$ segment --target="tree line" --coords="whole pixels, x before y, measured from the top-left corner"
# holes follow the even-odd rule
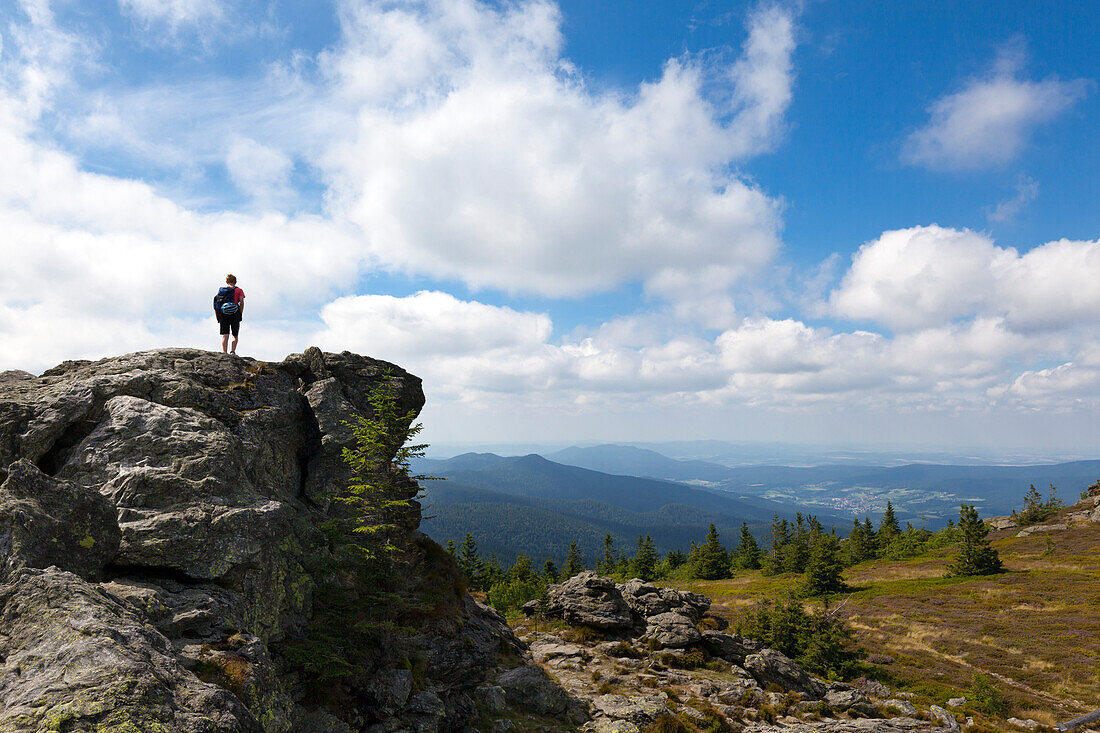
[[[675,548],[662,557],[649,534],[639,536],[632,555],[619,549],[610,533],[605,538],[600,556],[590,565],[575,542],[571,543],[562,568],[548,557],[539,569],[527,555],[519,555],[511,566],[505,569],[492,554],[488,559],[480,556],[475,538],[468,532],[460,546],[449,540],[446,549],[466,577],[472,590],[485,592],[491,604],[503,611],[513,610],[526,601],[543,596],[547,586],[569,578],[593,566],[599,574],[622,581],[637,577],[646,580],[717,580],[730,578],[739,571],[758,570],[764,575],[802,574],[797,593],[805,597],[816,597],[845,590],[844,569],[869,560],[910,558],[940,547],[957,546],[959,551],[949,567],[950,575],[979,575],[1002,571],[999,557],[987,540],[988,528],[980,519],[974,506],[962,504],[959,519],[936,533],[909,523],[902,530],[891,501],[876,528],[868,517],[855,519],[847,537],[842,539],[834,529],[827,530],[814,515],[796,514],[794,522],[776,516],[773,520],[769,546],[763,550],[744,522],[735,545],[727,549],[713,523],[701,542],[692,542],[687,553]]]

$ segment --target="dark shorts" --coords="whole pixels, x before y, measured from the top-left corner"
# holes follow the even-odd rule
[[[231,332],[234,338],[238,337],[240,328],[241,318],[230,318],[218,317],[219,326],[221,335],[229,335]]]

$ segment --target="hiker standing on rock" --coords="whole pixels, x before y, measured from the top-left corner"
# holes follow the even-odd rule
[[[226,286],[220,288],[213,300],[213,306],[219,325],[222,338],[222,351],[235,354],[238,342],[239,329],[243,314],[243,303],[245,296],[243,290],[236,287],[237,279],[233,274],[227,274],[226,279]],[[233,338],[231,347],[229,343],[230,332]]]

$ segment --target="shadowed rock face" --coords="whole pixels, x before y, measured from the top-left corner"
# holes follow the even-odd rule
[[[299,632],[310,619],[313,581],[308,565],[325,548],[317,525],[331,493],[346,486],[349,476],[339,454],[353,439],[345,423],[354,413],[370,415],[369,394],[382,378],[397,381],[399,409],[419,411],[424,401],[420,380],[394,365],[349,353],[325,354],[314,348],[275,364],[189,349],[165,349],[91,362],[67,362],[39,376],[10,372],[0,375],[0,730],[253,731],[342,730],[340,722],[296,705],[294,691],[281,681],[266,644]],[[468,598],[462,624],[425,631],[422,639],[442,688],[411,701],[419,720],[463,708],[462,693],[482,681],[502,645],[520,648],[501,618]],[[419,506],[415,501],[402,523],[418,541]]]

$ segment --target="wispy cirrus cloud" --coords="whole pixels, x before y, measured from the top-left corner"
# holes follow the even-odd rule
[[[184,26],[217,23],[225,19],[225,9],[233,5],[232,0],[117,0],[121,10],[143,24],[163,24],[174,32]]]
[[[1039,183],[1027,176],[1022,175],[1017,178],[1015,185],[1015,194],[1010,198],[1000,202],[986,212],[986,217],[990,222],[1003,223],[1013,221],[1026,207],[1039,196]]]

